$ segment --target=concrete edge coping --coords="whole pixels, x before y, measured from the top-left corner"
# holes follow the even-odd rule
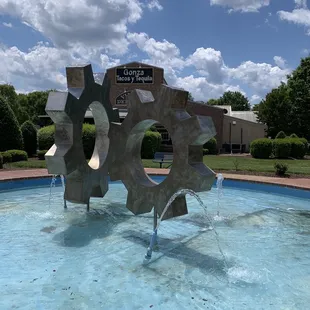
[[[229,180],[243,182],[247,182],[261,184],[276,185],[278,186],[292,188],[306,190],[310,191],[310,178],[307,185],[301,184],[293,184],[294,180],[306,180],[302,178],[298,179],[280,179],[276,177],[269,177],[238,174],[234,175],[222,173],[224,177],[224,179]],[[51,178],[53,174],[47,174],[47,169],[40,169],[38,170],[31,169],[27,170],[20,170],[22,173],[22,175],[18,175],[11,177],[0,179],[0,182],[10,182],[22,180],[36,179],[45,178]],[[146,168],[146,172],[150,175],[159,176],[164,176],[168,175],[170,170],[168,169]],[[28,173],[26,172],[30,172],[29,175],[24,175]],[[0,178],[1,176],[1,170],[0,172]],[[18,171],[17,169],[13,172]],[[33,171],[35,174],[34,176]]]

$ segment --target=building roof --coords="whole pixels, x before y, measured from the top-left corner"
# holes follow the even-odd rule
[[[232,106],[226,105],[221,105],[223,106],[217,105],[214,106],[223,109],[227,111],[228,112],[224,114],[235,118],[237,118],[242,119],[248,121],[256,123],[258,123],[258,120],[257,115],[255,111],[233,111],[231,107]]]
[[[233,111],[231,116],[252,122],[257,123],[258,123],[258,121],[257,114],[255,112],[251,111]]]

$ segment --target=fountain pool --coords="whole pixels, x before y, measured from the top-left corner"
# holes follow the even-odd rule
[[[280,195],[285,189],[274,187],[278,194],[252,190],[265,187],[243,182],[230,183],[224,179],[224,191],[221,199],[220,216],[213,224],[219,236],[220,246],[226,256],[227,268],[221,255],[213,231],[205,229],[208,224],[199,205],[193,197],[187,196],[189,214],[162,222],[158,233],[159,247],[148,264],[142,264],[152,231],[153,214],[134,216],[125,208],[127,192],[121,182],[110,183],[110,189],[104,199],[92,199],[90,212],[86,213],[86,207],[69,204],[63,209],[63,191],[60,185],[52,189],[52,199],[49,207],[50,188],[47,186],[0,192],[1,261],[0,268],[0,286],[1,290],[0,309],[183,309],[308,309],[310,301],[310,192],[289,190],[285,191],[305,198]],[[215,186],[211,191],[198,194],[208,208],[209,217],[216,218],[218,211],[218,194]],[[228,186],[238,184],[238,188]]]

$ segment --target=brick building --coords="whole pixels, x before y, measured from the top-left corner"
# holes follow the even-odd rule
[[[216,130],[217,145],[219,152],[248,152],[251,141],[255,139],[265,137],[266,126],[257,121],[255,113],[250,111],[244,112],[236,112],[232,111],[230,106],[211,106],[206,104],[189,101],[187,111],[192,115],[203,115],[212,117]],[[113,107],[118,108],[121,123],[127,114],[127,110],[128,96],[131,91],[138,88],[139,89],[154,91],[162,84],[167,84],[164,75],[164,69],[139,62],[132,62],[115,67],[110,68],[105,72],[111,83],[110,96],[110,101]],[[169,134],[164,127],[159,124],[156,126],[162,137],[163,148],[169,152],[172,148]],[[85,117],[85,121],[89,123],[93,123],[93,119],[91,111],[87,111]],[[104,74],[95,74],[95,79],[99,82],[103,80]],[[49,119],[48,116],[42,116],[42,119]]]

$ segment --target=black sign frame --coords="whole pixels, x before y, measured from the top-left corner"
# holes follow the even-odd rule
[[[116,68],[115,75],[115,80],[116,84],[154,84],[154,68],[146,67],[134,67],[130,68]]]

